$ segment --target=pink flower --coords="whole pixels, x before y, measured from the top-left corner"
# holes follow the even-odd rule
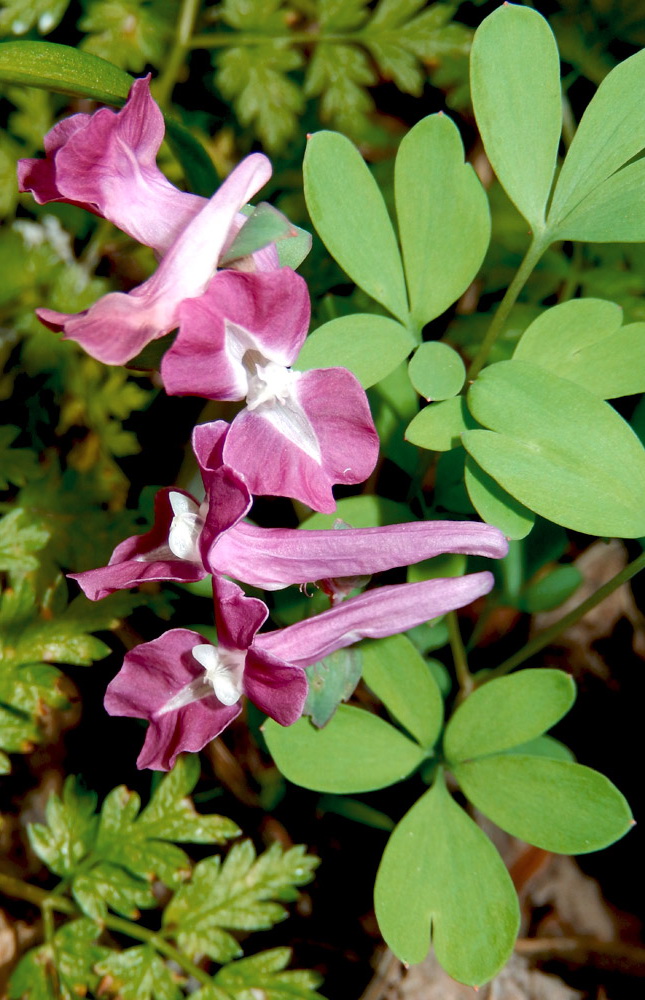
[[[306,282],[288,267],[268,273],[219,272],[201,298],[186,300],[180,308],[180,333],[162,360],[161,375],[168,394],[197,394],[211,399],[246,400],[246,408],[235,417],[226,441],[224,459],[244,477],[252,494],[296,497],[316,510],[328,512],[336,509],[331,487],[336,483],[353,484],[364,481],[375,467],[379,443],[364,391],[353,374],[339,367],[297,373],[289,367],[296,359],[307,334],[310,312]]]
[[[269,611],[259,599],[246,597],[234,583],[220,578],[214,580],[216,621],[219,644],[214,646],[197,633],[184,629],[173,629],[152,642],[142,644],[126,654],[122,669],[106,689],[105,706],[109,714],[147,719],[150,723],[137,766],[165,770],[172,767],[179,752],[199,750],[215,737],[241,712],[240,699],[244,694],[278,723],[289,726],[301,716],[308,691],[304,668],[335,651],[364,638],[377,638],[401,632],[471,602],[493,588],[492,574],[485,572],[458,578],[440,579],[375,589],[343,603],[322,614],[277,631],[257,634]]]
[[[76,314],[66,314],[47,309],[37,309],[38,318],[51,329],[64,331],[65,338],[78,341],[91,356],[109,364],[123,364],[137,355],[145,345],[175,329],[179,322],[179,308],[184,300],[202,295],[216,272],[220,256],[231,239],[231,230],[239,210],[267,181],[271,174],[270,162],[261,154],[252,154],[240,163],[212,197],[174,239],[156,271],[149,279],[129,293],[113,292],[104,296],[86,311]]]
[[[108,566],[72,575],[89,599],[97,601],[108,594],[149,580],[170,580],[188,582],[201,579],[209,573],[228,576],[265,590],[277,590],[289,585],[349,577],[366,576],[450,552],[500,558],[507,554],[508,542],[497,528],[478,522],[455,521],[415,522],[360,529],[302,531],[298,529],[263,528],[242,520],[251,507],[251,496],[243,478],[227,465],[223,457],[229,427],[222,421],[196,426],[191,443],[202,473],[206,496],[203,502],[176,488],[165,488],[155,499],[155,523],[150,532],[124,540],[114,551]]]

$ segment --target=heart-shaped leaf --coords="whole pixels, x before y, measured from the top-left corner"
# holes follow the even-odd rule
[[[409,639],[402,635],[395,636],[365,643],[361,647],[363,659],[363,679],[399,723],[424,747],[432,748],[438,739],[443,720],[443,702],[439,688],[430,669]]]
[[[468,760],[499,752],[529,741],[542,734],[566,714],[575,700],[575,685],[571,677],[559,670],[547,669],[526,669],[514,675],[499,678],[482,685],[460,704],[448,723],[444,739],[444,751],[448,760],[452,762]]]
[[[405,963],[422,962],[428,952],[430,936],[439,962],[453,978],[470,985],[480,985],[493,977],[510,957],[519,924],[519,910],[517,897],[507,870],[492,843],[450,796],[440,775],[434,787],[423,796],[402,819],[390,837],[378,871],[375,888],[375,909],[381,932],[392,951]]]
[[[340,705],[331,721],[322,729],[317,729],[304,717],[290,727],[282,727],[271,719],[266,723],[263,730],[268,747],[280,771],[291,781],[303,787],[322,792],[345,793],[363,792],[385,787],[403,779],[422,762],[426,755],[423,750],[382,719],[366,711],[350,706]]]
[[[606,777],[587,767],[566,761],[513,753],[496,755],[457,765],[453,769],[464,793],[475,806],[495,823],[510,834],[545,850],[563,854],[580,854],[602,849],[623,836],[634,823],[626,799]]]
[[[544,228],[545,209],[553,180],[561,131],[562,115],[559,56],[555,39],[545,19],[529,7],[504,3],[485,19],[475,33],[470,59],[471,90],[476,119],[488,157],[499,180],[511,199],[536,233]]]
[[[464,163],[464,151],[458,128],[442,113],[426,117],[412,128],[401,142],[395,163],[395,191],[397,216],[413,321],[419,330],[428,322],[441,314],[462,295],[479,270],[490,241],[490,214],[486,194],[471,165]]]
[[[622,309],[615,302],[590,298],[571,300],[548,309],[529,325],[520,340],[513,355],[514,359],[529,361],[561,377],[570,379],[601,398],[606,399],[638,393],[645,390],[645,323],[640,322],[622,326]]]
[[[613,408],[573,382],[560,378],[528,362],[512,360],[491,365],[480,374],[468,393],[469,408],[479,423],[492,430],[468,430],[461,435],[464,445],[476,462],[506,490],[528,508],[557,523],[589,534],[639,537],[645,534],[645,450],[632,430]]]
[[[408,319],[407,296],[402,264],[391,220],[377,184],[356,147],[345,137],[336,132],[323,131],[314,134],[308,140],[303,166],[305,195],[309,213],[318,233],[329,251],[352,280],[405,324]]]

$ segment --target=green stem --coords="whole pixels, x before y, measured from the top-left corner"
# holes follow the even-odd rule
[[[456,612],[448,612],[447,621],[450,644],[457,678],[462,698],[468,697],[474,686],[474,679],[468,667],[467,657],[460,630],[458,618]]]
[[[467,380],[473,381],[487,361],[491,351],[502,331],[505,323],[523,288],[540,258],[549,245],[550,241],[547,235],[543,233],[534,237],[515,276],[498,307],[484,339],[467,373]]]
[[[645,552],[643,552],[590,597],[558,621],[528,642],[524,647],[497,667],[490,671],[486,671],[486,675],[480,683],[484,683],[507,674],[548,645],[559,635],[607,598],[619,587],[645,568]]]
[[[190,48],[201,49],[208,49],[233,46],[237,47],[250,46],[257,46],[273,42],[279,41],[295,45],[308,45],[327,42],[332,43],[361,43],[361,36],[357,33],[330,33],[321,34],[315,31],[308,31],[277,33],[251,33],[231,31],[232,32],[218,32],[194,36],[190,43]]]
[[[150,945],[166,957],[177,963],[187,974],[206,986],[212,986],[213,978],[162,937],[159,933],[140,926],[123,918],[109,914],[98,923],[109,929]],[[11,876],[0,873],[0,891],[8,896],[25,900],[41,908],[44,914],[48,911],[59,911],[73,918],[82,915],[71,900],[38,888]]]
[[[174,43],[162,72],[155,83],[155,94],[157,101],[162,108],[166,108],[170,101],[171,95],[178,78],[187,55],[192,45],[191,40],[201,0],[183,0],[175,32]]]

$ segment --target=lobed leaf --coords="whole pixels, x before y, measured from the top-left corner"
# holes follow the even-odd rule
[[[97,972],[105,978],[102,992],[117,996],[122,1000],[178,1000],[183,995],[179,988],[176,976],[151,945],[146,944],[129,948],[121,952],[112,952],[95,965]]]
[[[428,951],[431,936],[437,959],[452,978],[470,985],[480,985],[493,977],[510,957],[519,925],[519,906],[510,876],[492,843],[450,796],[441,775],[435,785],[417,802],[396,827],[388,842],[378,871],[375,888],[375,907],[380,929],[388,945],[403,962],[412,963],[422,962]]]
[[[354,373],[364,388],[368,388],[380,381],[401,364],[409,355],[415,344],[410,332],[395,320],[377,315],[356,313],[334,319],[322,325],[307,337],[294,366],[295,370],[340,366],[348,369]]]
[[[245,1000],[261,995],[274,1000],[323,1000],[320,994],[313,992],[322,981],[322,977],[313,971],[305,970],[291,970],[283,971],[291,958],[291,950],[287,948],[275,948],[226,965],[215,974],[214,981],[217,989],[222,988],[230,1000]],[[211,999],[219,1000],[219,993]],[[204,995],[203,1000],[211,1000]]]

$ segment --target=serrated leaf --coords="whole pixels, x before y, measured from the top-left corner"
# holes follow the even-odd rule
[[[196,865],[189,883],[179,889],[164,911],[163,924],[167,933],[171,933],[181,949],[191,956],[203,953],[220,962],[225,962],[242,953],[238,943],[228,932],[232,930],[247,930],[267,928],[288,916],[282,902],[292,901],[299,897],[295,886],[309,882],[319,859],[306,854],[303,845],[285,851],[276,843],[258,857],[251,842],[246,841],[233,846],[223,863],[219,857],[208,858]]]
[[[471,90],[475,114],[489,160],[508,195],[536,232],[544,229],[546,208],[555,170],[562,120],[559,54],[553,34],[547,22],[540,14],[526,7],[505,3],[486,18],[475,33],[470,60]]]
[[[69,5],[70,0],[4,0],[3,8],[0,12],[0,34],[24,35],[31,29],[35,29],[41,34],[48,34],[58,25]]]
[[[375,315],[358,313],[337,318],[325,323],[308,336],[293,367],[297,370],[338,366],[347,368],[354,373],[365,389],[380,381],[396,368],[406,359],[416,344],[408,330],[393,319]]]
[[[96,834],[97,820],[95,813],[97,798],[95,793],[85,790],[74,776],[68,776],[63,787],[62,798],[53,793],[48,799],[45,813],[47,825],[33,824],[28,825],[28,835],[32,848],[45,864],[57,875],[66,876],[73,874],[79,863],[90,852]]]
[[[375,693],[398,722],[424,747],[432,748],[438,739],[443,720],[443,702],[440,690],[430,669],[411,642],[403,634],[361,644],[364,681]]]
[[[309,138],[303,166],[305,194],[308,209],[315,226],[326,247],[353,281],[403,322],[407,323],[408,311],[404,275],[393,227],[377,184],[356,147],[341,134],[330,132],[318,132]]]
[[[634,823],[626,799],[606,777],[587,767],[567,761],[514,753],[491,756],[455,765],[452,769],[465,794],[474,805],[503,829],[520,839],[554,853],[581,854],[604,848],[624,835]]]
[[[418,330],[438,316],[460,297],[473,280],[483,261],[490,238],[490,213],[486,194],[471,165],[464,163],[464,150],[457,126],[448,118],[441,114],[426,117],[409,131],[402,141],[396,158],[395,173],[396,209],[412,317]],[[441,399],[456,394],[449,386],[436,392],[425,392],[412,382],[425,398]],[[422,344],[420,351],[449,351],[448,345]]]
[[[90,992],[94,994],[98,987],[100,978],[95,971],[94,964],[110,954],[109,950],[94,943],[102,929],[89,919],[79,919],[66,924],[56,932],[51,942],[28,952],[19,963],[12,975],[9,986],[9,997],[13,1000],[62,1000],[76,1000]]]
[[[307,68],[304,92],[307,97],[320,97],[320,117],[322,121],[336,127],[346,133],[354,134],[363,126],[367,115],[373,110],[374,103],[366,88],[377,83],[377,77],[367,56],[362,50],[352,45],[339,43],[332,45],[321,44],[317,46]]]
[[[575,700],[575,685],[571,677],[560,670],[544,669],[526,669],[507,677],[499,678],[482,685],[460,704],[448,723],[444,739],[444,751],[447,759],[454,762],[477,758],[511,748],[540,736],[567,713]]]
[[[271,151],[279,151],[296,130],[298,118],[304,109],[304,100],[300,89],[287,74],[302,67],[302,57],[299,52],[280,43],[269,41],[256,46],[232,47],[218,56],[216,76],[217,86],[225,98],[232,102],[242,125],[253,127],[267,149]]]
[[[509,493],[530,509],[559,524],[591,534],[639,537],[645,533],[645,512],[642,501],[645,490],[645,451],[631,429],[609,405],[569,380],[559,378],[528,362],[513,360],[492,365],[482,372],[468,393],[469,408],[479,423],[491,430],[469,430],[462,434],[463,443],[475,461]]]
[[[616,303],[600,299],[589,298],[572,300],[555,306],[545,311],[527,327],[514,352],[514,359],[529,361],[561,377],[570,379],[604,400],[645,391],[645,323],[634,323],[622,326],[623,311]]]
[[[323,979],[318,973],[307,970],[291,970],[283,971],[291,958],[291,950],[287,948],[275,948],[229,964],[217,972],[213,980],[217,987],[221,987],[232,1000],[249,1000],[261,995],[274,1000],[322,1000],[319,993],[313,992]]]
[[[92,0],[87,5],[85,14],[79,22],[79,29],[87,34],[81,42],[82,49],[111,63],[139,74],[145,70],[147,64],[160,65],[163,61],[166,47],[171,38],[173,24],[172,9],[168,4],[141,0]]]
[[[50,532],[40,525],[31,523],[27,512],[20,508],[15,508],[0,520],[0,570],[13,574],[25,574],[37,569],[40,564],[38,559],[31,554],[39,551],[46,545],[50,538]]]
[[[351,706],[341,705],[326,727],[318,730],[305,718],[288,727],[283,727],[269,719],[263,730],[268,747],[280,771],[291,781],[303,787],[325,792],[350,793],[363,792],[385,787],[403,779],[421,763],[426,756],[425,751],[383,720],[368,712]]]
[[[104,920],[107,915],[108,907],[131,920],[136,920],[140,915],[139,908],[149,908],[157,906],[158,902],[151,889],[150,885],[130,875],[123,869],[115,865],[104,863],[97,863],[88,873],[76,875],[73,880],[72,893],[84,913],[98,921]]]
[[[5,490],[12,484],[22,487],[29,479],[36,478],[40,472],[37,454],[29,448],[12,448],[11,444],[20,432],[20,429],[11,425],[0,426],[0,490]]]
[[[516,893],[507,870],[492,843],[451,797],[441,776],[434,787],[417,802],[398,825],[390,837],[378,871],[375,888],[375,907],[380,929],[388,945],[401,960],[410,963],[421,962],[426,957],[432,933],[432,943],[439,962],[453,978],[470,985],[480,985],[493,977],[510,956],[519,925],[519,910]]]
[[[142,945],[131,948],[119,953],[114,952],[95,965],[97,972],[105,978],[102,991],[117,996],[122,1000],[178,1000],[182,995],[178,985],[176,976],[151,945]]]

